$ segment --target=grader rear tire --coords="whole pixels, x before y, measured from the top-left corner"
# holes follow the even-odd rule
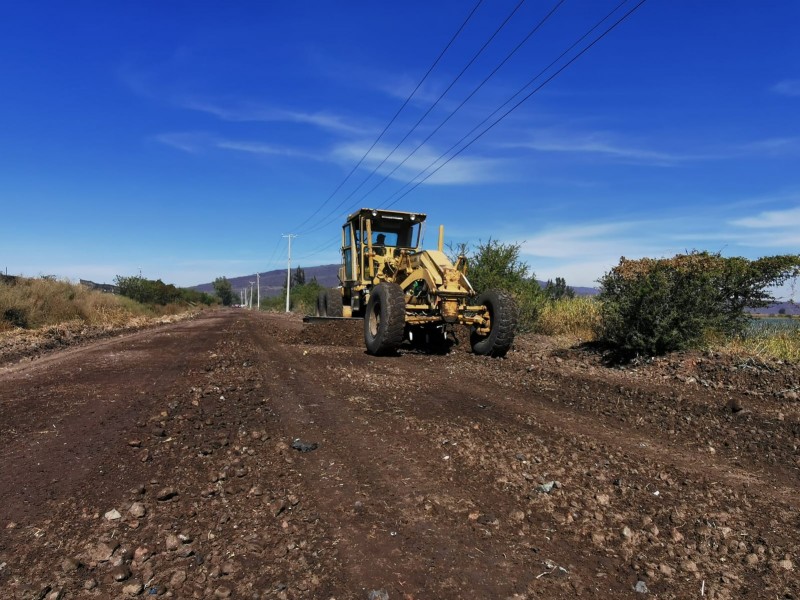
[[[343,316],[343,300],[338,288],[332,288],[320,291],[317,298],[316,309],[316,316],[321,317],[339,317]]]
[[[343,296],[338,288],[332,288],[327,291],[327,316],[332,317],[343,317]]]
[[[394,283],[380,283],[372,289],[366,311],[364,322],[365,341],[368,353],[374,355],[385,355],[394,353],[403,341],[405,328],[405,298],[401,287]]]
[[[475,354],[496,357],[504,357],[513,342],[517,324],[517,311],[513,298],[507,293],[500,290],[492,289],[485,292],[479,296],[475,302],[478,305],[486,306],[490,315],[490,331],[488,335],[479,335],[473,326],[470,338],[472,349]]]

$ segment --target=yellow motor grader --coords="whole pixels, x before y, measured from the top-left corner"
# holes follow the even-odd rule
[[[488,290],[477,297],[466,275],[467,261],[463,255],[453,264],[443,251],[443,226],[439,227],[438,250],[421,249],[426,214],[364,208],[350,215],[342,229],[342,264],[339,270],[340,287],[321,291],[317,303],[317,317],[363,317],[367,351],[374,355],[392,354],[407,339],[417,346],[438,347],[447,346],[454,324],[462,324],[471,327],[470,341],[473,352],[481,355],[504,356],[513,342],[516,326],[516,308],[510,295],[500,290]]]

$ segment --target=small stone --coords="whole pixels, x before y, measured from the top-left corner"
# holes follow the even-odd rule
[[[134,552],[134,559],[137,563],[141,563],[146,562],[150,558],[151,552],[149,548],[142,546],[138,546]]]
[[[633,536],[633,532],[628,526],[624,526],[621,532],[622,537],[628,540],[630,540]]]
[[[77,571],[81,565],[80,561],[76,558],[72,557],[66,557],[61,564],[62,570],[66,573],[71,573]]]
[[[549,494],[555,486],[556,482],[552,481],[537,486],[536,491]]]
[[[179,571],[174,572],[170,580],[170,587],[175,588],[180,587],[187,580],[187,576],[186,571],[182,570],[177,570]]]
[[[785,560],[778,561],[777,565],[782,569],[788,571],[794,570],[794,566],[791,560],[787,559],[783,559]]]
[[[220,570],[223,575],[229,575],[234,573],[236,569],[234,563],[227,561],[221,565]]]
[[[647,588],[646,582],[639,580],[635,585],[633,589],[637,593],[643,594],[647,594],[649,591],[648,586]]]
[[[740,398],[731,398],[728,403],[727,406],[732,413],[738,413],[743,410],[743,405]]]
[[[748,565],[752,566],[758,564],[759,560],[758,554],[754,553],[749,553],[745,558],[745,563]]]
[[[96,545],[89,553],[91,560],[95,562],[106,562],[110,560],[114,552],[118,546],[118,544],[101,542]]]
[[[94,589],[97,585],[97,581],[93,578],[91,578],[84,582],[83,587],[86,591]]]
[[[299,438],[292,441],[291,447],[296,450],[302,453],[312,452],[312,451],[316,450],[319,446],[317,442],[310,442],[304,441]]]
[[[121,518],[121,514],[115,509],[114,509],[107,511],[104,515],[105,519],[110,521],[114,520],[118,520]]]
[[[47,600],[62,600],[64,597],[65,591],[63,588],[59,588],[49,593],[46,597]]]
[[[165,487],[158,492],[156,496],[159,501],[166,501],[171,499],[177,496],[178,492],[174,488],[170,487]]]
[[[792,400],[797,400],[800,396],[797,391],[791,390],[786,392],[783,395],[785,399]]]
[[[172,551],[177,550],[180,546],[180,541],[178,537],[174,534],[170,534],[166,536],[165,544],[167,550]]]
[[[389,600],[389,593],[382,589],[380,590],[371,590],[368,595],[368,600]]]
[[[141,447],[141,443],[142,443],[140,439],[132,439],[128,441],[128,445],[132,447],[137,448]]]
[[[661,563],[658,567],[659,572],[663,575],[667,577],[671,577],[674,573],[674,569],[667,565],[663,563]]]
[[[129,509],[129,513],[136,518],[143,518],[146,514],[146,507],[140,502],[134,502]]]
[[[681,568],[685,571],[689,572],[694,573],[698,572],[698,568],[695,562],[690,560],[686,560],[681,564]]]
[[[136,596],[140,594],[143,590],[143,586],[141,582],[134,580],[124,586],[122,592],[129,596]]]
[[[683,534],[676,528],[673,528],[671,532],[671,539],[673,543],[680,543],[684,538]]]
[[[214,596],[217,598],[228,598],[231,596],[232,592],[230,588],[226,586],[219,586],[214,592]]]
[[[112,569],[110,573],[114,580],[118,582],[124,581],[130,577],[131,573],[130,569],[124,564],[116,567]]]
[[[596,498],[598,504],[602,506],[608,506],[610,501],[609,495],[605,494],[598,494],[595,496],[595,500]]]

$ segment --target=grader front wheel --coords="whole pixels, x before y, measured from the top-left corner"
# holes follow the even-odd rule
[[[380,283],[372,289],[366,311],[364,322],[365,341],[368,353],[375,355],[384,355],[394,353],[403,341],[405,326],[405,299],[403,291],[399,285],[392,283]]]
[[[489,333],[479,332],[477,327],[473,326],[470,338],[472,349],[475,354],[496,357],[503,357],[512,345],[517,323],[517,311],[513,298],[506,292],[499,290],[487,290],[478,297],[474,304],[485,306],[489,317]]]

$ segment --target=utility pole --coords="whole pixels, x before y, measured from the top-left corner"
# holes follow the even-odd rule
[[[281,237],[288,238],[288,251],[287,274],[287,281],[286,304],[286,313],[290,312],[290,300],[291,278],[291,243],[292,239],[298,236],[294,234],[285,234]]]
[[[260,275],[258,272],[256,275],[257,297],[257,301],[256,310],[260,310]]]
[[[255,282],[251,281],[249,282],[250,286],[250,294],[248,308],[252,310],[253,290],[253,286]]]
[[[240,289],[240,305],[243,306],[245,305],[245,294],[244,289]]]

